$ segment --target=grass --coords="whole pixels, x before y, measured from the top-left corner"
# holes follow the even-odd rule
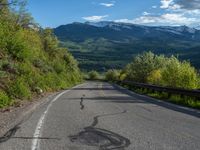
[[[5,92],[0,90],[0,108],[2,108],[6,106],[11,105],[12,101],[13,102],[11,98],[9,98],[9,97]]]

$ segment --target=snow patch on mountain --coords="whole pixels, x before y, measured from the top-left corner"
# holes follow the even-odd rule
[[[184,34],[186,33],[190,34],[194,34],[198,31],[196,30],[200,30],[200,26],[195,28],[191,28],[186,26],[166,26],[154,27],[135,24],[125,23],[118,22],[106,21],[103,21],[99,22],[86,22],[87,25],[91,25],[92,26],[104,28],[104,27],[108,27],[114,30],[120,31],[124,29],[132,30],[133,29],[136,27],[137,28],[141,28],[145,30],[145,32],[151,32],[149,31],[151,28],[155,28],[157,31],[166,32],[167,32],[180,35],[184,33]]]

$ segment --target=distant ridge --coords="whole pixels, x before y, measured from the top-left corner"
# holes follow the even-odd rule
[[[150,50],[155,52],[155,53],[171,55],[171,54],[178,55],[180,58],[190,60],[195,66],[200,68],[200,32],[199,28],[193,28],[186,26],[147,26],[135,24],[117,22],[109,21],[103,21],[99,22],[89,22],[81,23],[77,22],[65,25],[62,25],[54,29],[54,31],[57,36],[62,42],[63,46],[68,47],[72,52],[76,58],[80,61],[80,65],[82,69],[93,68],[96,64],[98,67],[98,69],[103,70],[109,68],[120,68],[130,61],[135,54]],[[109,58],[105,57],[109,54]],[[120,58],[117,57],[120,55]]]

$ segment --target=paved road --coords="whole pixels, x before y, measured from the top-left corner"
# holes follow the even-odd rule
[[[41,106],[28,118],[7,133],[5,138],[0,138],[0,150],[200,150],[200,112],[159,101],[148,98],[144,96],[140,96],[122,88],[107,83],[95,82],[87,82],[71,90],[62,92],[56,96],[49,102]]]

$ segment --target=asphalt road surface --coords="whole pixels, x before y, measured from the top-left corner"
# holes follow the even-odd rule
[[[52,98],[52,100],[38,108],[34,113],[12,129],[2,137],[0,139],[0,150],[200,150],[200,112],[196,110],[186,108],[138,95],[117,86],[101,82],[87,82],[70,90],[61,93]]]

